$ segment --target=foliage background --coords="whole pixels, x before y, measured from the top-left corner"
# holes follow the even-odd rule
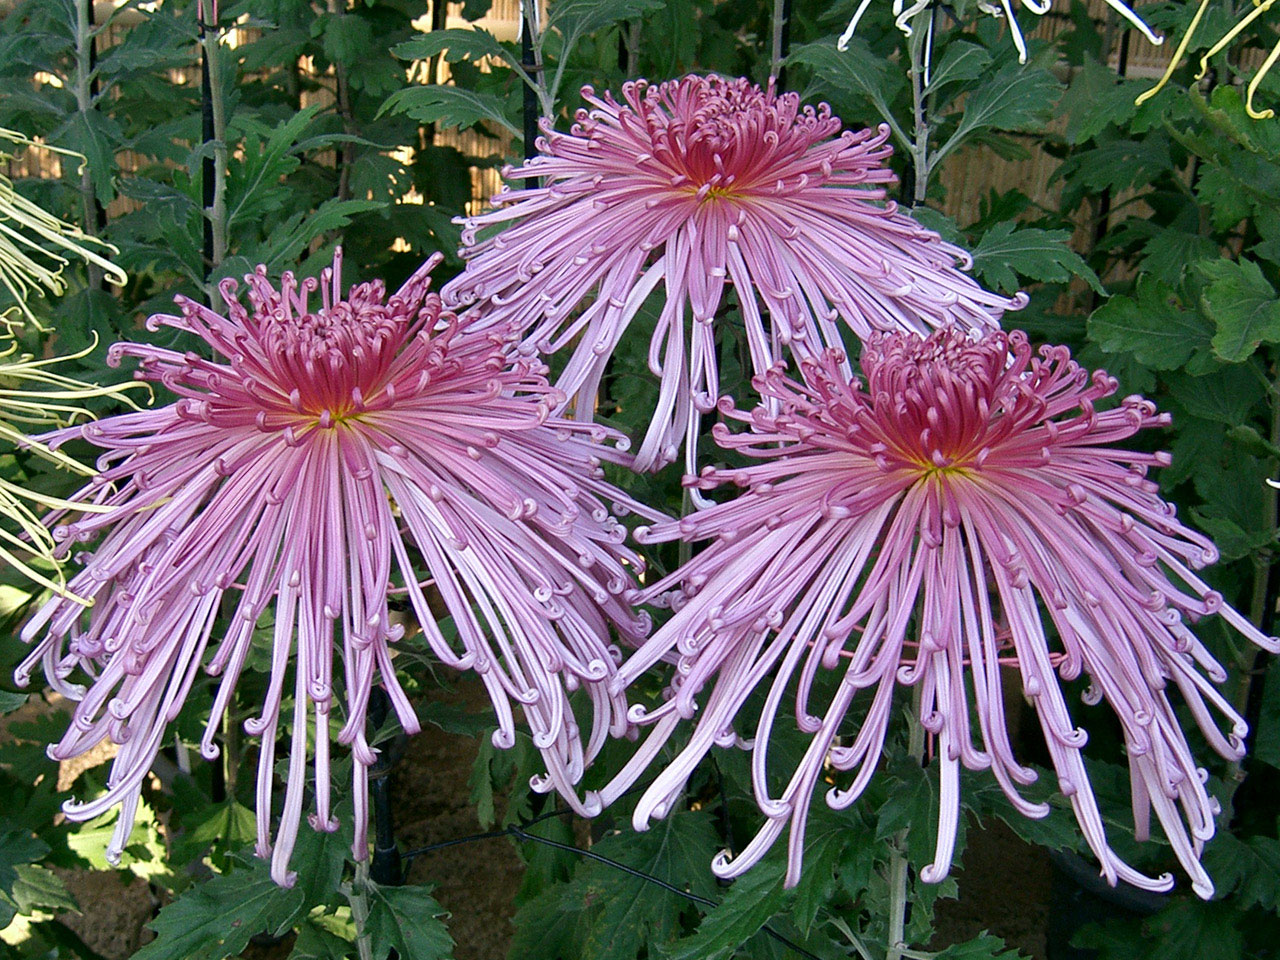
[[[1005,293],[1028,286],[1032,304],[1008,321],[1107,370],[1175,415],[1159,443],[1175,455],[1161,487],[1224,551],[1212,584],[1267,630],[1276,610],[1275,495],[1263,483],[1280,461],[1280,399],[1275,392],[1280,325],[1280,123],[1246,119],[1238,81],[1280,37],[1266,17],[1189,92],[1190,73],[1139,109],[1133,103],[1155,58],[1110,18],[1073,0],[1042,21],[1022,14],[1032,56],[1019,66],[1005,26],[965,1],[936,8],[931,86],[914,92],[907,69],[921,44],[893,29],[890,4],[873,4],[848,52],[833,44],[855,4],[796,0],[784,82],[810,100],[827,99],[848,126],[891,123],[903,204],[930,226],[974,251],[974,276]],[[75,374],[100,381],[129,376],[104,364],[114,339],[155,338],[140,323],[179,292],[195,296],[257,264],[315,275],[341,241],[352,280],[383,276],[392,287],[433,251],[447,255],[439,279],[458,269],[456,217],[497,186],[496,168],[522,151],[522,50],[484,0],[450,5],[448,22],[417,0],[264,0],[223,4],[211,80],[225,129],[226,192],[217,263],[205,257],[205,161],[224,159],[203,129],[195,4],[30,0],[0,5],[0,124],[85,155],[85,167],[29,153],[9,165],[23,192],[116,246],[130,283],[116,290],[82,267],[67,296],[32,306],[56,333],[19,332],[34,353],[86,351]],[[666,880],[702,903],[576,853],[518,836],[487,840],[525,861],[510,955],[520,960],[819,956],[982,958],[1012,955],[997,936],[940,943],[933,908],[957,886],[918,884],[915,868],[930,860],[936,799],[930,771],[909,760],[905,719],[872,790],[849,812],[815,806],[803,883],[786,893],[774,858],[724,888],[706,870],[712,855],[755,823],[744,755],[726,751],[692,783],[687,805],[643,835],[630,832],[624,807],[592,825],[576,824],[523,789],[538,756],[525,742],[508,754],[491,750],[484,711],[448,692],[457,682],[410,642],[397,661],[428,723],[476,739],[476,761],[466,788],[483,826],[541,836]],[[355,886],[343,838],[303,832],[296,860],[309,864],[297,889],[277,890],[249,854],[251,792],[236,774],[256,751],[228,720],[223,766],[186,762],[211,691],[198,685],[153,783],[122,870],[145,880],[159,910],[141,960],[234,957],[247,949],[295,958],[450,956],[454,945],[430,884]],[[1065,938],[1105,959],[1270,957],[1280,939],[1276,785],[1280,774],[1280,675],[1210,622],[1200,632],[1231,671],[1228,693],[1256,727],[1246,766],[1210,768],[1224,810],[1206,856],[1220,892],[1209,904],[1179,893],[1090,923],[1068,917],[1052,956],[1070,956]],[[101,789],[102,768],[89,767],[61,786],[42,750],[64,721],[43,695],[16,692],[0,679],[0,953],[21,957],[97,957],[66,919],[77,907],[60,878],[69,868],[101,867],[109,821],[72,825],[55,816],[61,799]],[[773,4],[757,0],[552,0],[536,50],[545,65],[537,106],[566,124],[585,81],[602,90],[638,75],[661,81],[695,70],[768,77]],[[1077,708],[1096,745],[1093,773],[1122,853],[1155,870],[1173,859],[1161,844],[1125,845],[1131,819],[1117,736],[1106,710]],[[1044,786],[1055,813],[1039,824],[1018,818],[989,781],[967,776],[963,795],[975,822],[1002,821],[1067,864],[1081,846],[1064,800]],[[632,336],[601,398],[601,416],[634,435],[655,388],[641,375],[643,336]],[[16,630],[34,599],[17,579],[1,572],[0,664],[20,659]],[[0,458],[4,476],[62,493],[72,481],[17,453]],[[652,478],[615,478],[652,502],[681,509],[678,467]],[[723,325],[724,390],[746,397],[738,331]],[[1178,37],[1194,11],[1181,3],[1142,6],[1149,22]],[[1245,5],[1215,2],[1193,54],[1225,31]],[[390,727],[379,734],[390,758],[416,749]],[[247,714],[257,691],[243,683],[236,710]],[[902,915],[893,888],[905,876],[908,912]],[[1030,736],[1019,746],[1030,761],[1044,760]],[[896,922],[913,950],[892,950]]]

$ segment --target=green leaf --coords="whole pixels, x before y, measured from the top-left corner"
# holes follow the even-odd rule
[[[629,876],[609,864],[582,860],[570,881],[550,884],[535,898],[522,907],[516,919],[516,936],[511,956],[630,957],[648,951],[652,957],[660,945],[668,943],[679,933],[681,916],[695,906],[690,901],[639,877]],[[592,852],[711,900],[718,891],[708,865],[721,844],[707,812],[677,810],[642,833],[628,829],[606,836],[592,846]]]
[[[333,63],[351,64],[368,55],[374,47],[374,39],[372,27],[369,21],[360,16],[347,13],[321,15],[313,26],[313,34],[323,33],[322,46],[325,57]]]
[[[968,41],[957,40],[948,44],[940,60],[931,72],[928,93],[935,94],[946,84],[974,80],[981,76],[991,62],[990,54],[982,46]]]
[[[78,905],[68,892],[62,880],[53,872],[41,866],[30,864],[16,866],[17,879],[12,888],[11,894],[19,915],[29,916],[39,909],[54,911],[79,911]]]
[[[213,877],[193,887],[164,908],[148,925],[158,937],[135,954],[133,960],[221,960],[241,953],[254,935],[264,932],[276,934],[290,927],[303,905],[302,890],[281,888],[270,879],[268,863],[255,859],[249,867]]]
[[[1210,208],[1213,228],[1222,231],[1230,230],[1251,214],[1253,207],[1244,186],[1230,168],[1216,164],[1204,164],[1196,181],[1195,192],[1200,203]]]
[[[1083,279],[1098,293],[1105,294],[1098,277],[1079,255],[1067,246],[1070,236],[1067,230],[1047,230],[1031,227],[1019,227],[1015,222],[1005,221],[990,228],[973,249],[973,274],[981,281],[1010,293],[1021,286],[1018,275],[1037,281],[1063,282],[1077,276]]]
[[[486,57],[502,60],[514,65],[519,62],[508,49],[501,44],[493,34],[482,28],[457,28],[433,31],[427,34],[399,44],[391,48],[391,53],[398,58],[406,60],[427,60],[444,52],[448,61],[463,59],[479,60]]]
[[[1280,343],[1280,299],[1255,262],[1244,260],[1236,262],[1221,259],[1203,262],[1199,271],[1210,281],[1203,294],[1205,305],[1217,328],[1212,341],[1214,352],[1226,362],[1238,363],[1250,357],[1262,343]]]
[[[1179,373],[1171,374],[1165,378],[1175,399],[1188,413],[1206,420],[1218,422],[1230,427],[1245,422],[1253,408],[1265,395],[1265,388],[1256,378],[1256,371],[1241,367],[1221,367],[1216,371],[1200,378]]]
[[[562,57],[566,56],[571,47],[582,37],[612,25],[620,20],[639,17],[660,9],[665,5],[665,0],[554,0],[550,6],[547,28],[559,31],[565,39],[565,48]]]
[[[1169,284],[1178,284],[1186,270],[1195,266],[1202,260],[1215,260],[1219,255],[1219,243],[1210,237],[1171,226],[1158,228],[1154,236],[1143,245],[1141,261],[1138,268]]]
[[[787,63],[809,65],[823,84],[839,91],[856,90],[869,99],[880,115],[891,127],[899,143],[904,146],[910,142],[897,122],[890,104],[898,94],[906,90],[906,81],[899,71],[890,71],[887,61],[875,55],[862,37],[853,37],[845,51],[838,50],[833,41],[820,41],[797,47],[788,58]]]
[[[379,111],[379,116],[389,113],[403,113],[422,123],[437,123],[447,126],[467,128],[486,121],[497,123],[519,139],[524,134],[506,117],[504,102],[495,95],[475,92],[448,85],[425,85],[407,88],[397,92],[387,99]]]
[[[440,918],[448,915],[430,893],[430,888],[422,886],[388,887],[370,883],[367,926],[375,958],[386,958],[392,949],[396,950],[402,960],[444,960],[452,955],[453,941]]]
[[[1090,316],[1087,327],[1089,338],[1107,353],[1130,353],[1144,366],[1156,370],[1174,370],[1182,368],[1197,350],[1208,347],[1212,331],[1198,312],[1183,310],[1177,305],[1175,290],[1145,275],[1139,277],[1133,297],[1113,296]]]
[[[8,691],[0,690],[0,715],[5,715],[18,709],[26,703],[30,695],[26,694],[21,694]]]
[[[1015,948],[1008,947],[1002,939],[990,934],[984,930],[976,938],[962,943],[950,945],[934,956],[934,960],[1015,960],[1023,955]]]
[[[1092,924],[1081,929],[1071,940],[1072,945],[1099,951],[1099,960],[1237,960],[1244,956],[1244,935],[1239,923],[1240,915],[1233,902],[1172,901],[1169,906],[1149,918],[1142,920],[1113,921],[1105,924]]]
[[[665,960],[728,960],[742,944],[758,933],[773,915],[786,909],[790,897],[782,888],[784,866],[776,861],[767,861],[756,865],[736,880],[723,901],[707,914],[694,934],[678,941],[660,954]]]
[[[355,953],[355,948],[350,942],[308,920],[300,925],[293,949],[288,956],[288,960],[346,960]]]
[[[44,842],[32,835],[31,831],[20,827],[7,826],[0,834],[0,891],[10,892],[18,879],[17,866],[32,863],[42,858],[51,849]]]
[[[1057,80],[1045,69],[1014,64],[1008,67],[970,93],[964,104],[957,127],[948,140],[935,152],[930,162],[931,168],[974,135],[985,130],[1023,130],[1037,125],[1051,112],[1061,87]]]
[[[594,915],[584,941],[584,955],[596,958],[635,955],[645,944],[665,943],[673,938],[679,916],[690,902],[639,878],[626,875],[607,865],[593,861],[582,874],[582,891],[586,902],[597,901],[601,907]],[[594,852],[679,886],[689,883],[699,895],[711,897],[715,886],[710,870],[710,861],[720,844],[708,814],[701,812],[678,813],[657,822],[648,830],[640,833],[629,830],[607,837],[592,847]]]
[[[1204,865],[1214,880],[1218,896],[1232,895],[1233,899],[1242,909],[1256,905],[1268,910],[1275,910],[1280,896],[1280,842],[1274,838],[1258,835],[1244,840],[1229,832],[1224,831],[1207,845],[1204,856]]]
[[[817,831],[811,826],[805,845],[803,869],[799,882],[794,891],[794,902],[791,918],[802,934],[808,935],[817,917],[819,911],[831,898],[837,882],[836,871],[848,842],[857,835],[838,824],[832,824],[829,829]]]
[[[1134,102],[1137,95],[1143,91],[1145,84],[1137,81],[1121,81],[1113,70],[1091,58],[1087,58],[1057,106],[1058,113],[1065,113],[1068,118],[1065,135],[1069,143],[1079,144],[1094,137],[1110,124],[1121,126],[1133,116],[1137,109]]]

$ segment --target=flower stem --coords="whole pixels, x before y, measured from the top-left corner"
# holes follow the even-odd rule
[[[913,106],[912,167],[912,206],[919,206],[925,202],[930,174],[929,138],[930,132],[926,108],[926,81],[928,66],[926,59],[931,52],[932,19],[934,12],[932,6],[926,11],[927,15],[918,16],[908,43],[910,59],[910,76]]]
[[[356,945],[359,960],[373,960],[372,944],[367,924],[369,913],[369,907],[367,891],[369,882],[369,859],[365,857],[355,863],[355,877],[347,897],[351,907],[352,919],[356,929]]]
[[[211,226],[212,243],[207,271],[207,295],[212,303],[216,271],[226,257],[228,245],[228,231],[226,199],[227,156],[225,102],[221,75],[218,64],[219,30],[216,23],[202,24],[201,39],[205,66],[208,72],[209,96],[212,117],[213,173],[214,188],[211,202],[205,213]]]
[[[908,883],[908,862],[905,852],[908,831],[904,829],[894,835],[891,845],[889,880],[890,895],[889,924],[886,948],[886,960],[901,960],[905,957],[918,956],[905,941],[905,930]],[[913,689],[913,706],[909,718],[908,754],[918,764],[923,765],[925,740],[925,730],[919,719],[921,694],[920,687],[918,683]]]

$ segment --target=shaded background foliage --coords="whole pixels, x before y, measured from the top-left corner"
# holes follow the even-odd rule
[[[140,321],[180,292],[197,297],[257,264],[315,275],[341,241],[352,280],[381,276],[392,287],[434,251],[447,256],[437,282],[459,269],[457,217],[498,188],[497,167],[521,153],[527,82],[543,78],[534,102],[560,126],[570,122],[578,87],[712,70],[767,79],[774,4],[758,0],[551,0],[535,53],[543,73],[528,68],[508,9],[476,0],[431,11],[419,0],[265,0],[223,4],[210,74],[224,128],[225,159],[205,129],[194,2],[91,4],[83,0],[30,0],[0,5],[0,124],[86,156],[85,166],[30,152],[9,165],[22,191],[115,246],[131,280],[118,290],[84,267],[65,297],[32,305],[57,333],[21,332],[32,352],[86,350],[76,375],[101,381],[130,375],[105,366],[106,345],[119,338],[152,338]],[[1279,38],[1263,17],[1198,88],[1173,87],[1136,108],[1157,60],[1141,40],[1076,0],[1041,21],[1025,16],[1030,62],[1019,66],[1005,26],[967,1],[938,7],[930,87],[914,91],[906,70],[921,41],[894,30],[889,3],[874,5],[847,52],[833,43],[856,4],[794,3],[785,82],[811,101],[826,99],[849,126],[890,123],[902,204],[928,225],[974,252],[974,276],[1004,293],[1028,286],[1032,303],[1007,323],[1062,344],[1174,413],[1174,426],[1156,441],[1175,456],[1158,478],[1166,494],[1223,548],[1212,584],[1266,629],[1274,619],[1276,496],[1264,485],[1280,461],[1280,398],[1276,394],[1280,315],[1280,125],[1246,118],[1238,80]],[[771,857],[728,888],[716,884],[706,864],[756,820],[745,754],[725,750],[691,782],[687,803],[644,835],[629,831],[627,800],[593,825],[574,823],[524,788],[538,761],[528,742],[495,752],[483,713],[410,635],[396,661],[425,722],[478,744],[467,790],[481,824],[524,863],[510,956],[537,958],[922,957],[974,960],[1013,955],[995,935],[949,944],[935,932],[934,907],[957,883],[919,884],[916,869],[931,860],[937,801],[933,777],[908,757],[905,720],[868,794],[847,812],[815,805],[802,884],[783,892],[781,857]],[[256,752],[238,733],[247,705],[228,717],[222,765],[187,762],[211,689],[198,684],[153,780],[122,870],[143,879],[158,909],[142,958],[221,958],[255,950],[297,958],[451,956],[454,943],[430,884],[396,885],[385,873],[366,896],[353,886],[345,836],[301,833],[296,861],[305,865],[298,888],[279,890],[249,853],[254,825],[237,772]],[[1183,890],[1133,913],[1053,934],[1050,956],[1069,956],[1066,936],[1103,959],[1272,957],[1279,941],[1280,856],[1274,799],[1280,768],[1280,675],[1210,622],[1199,633],[1231,672],[1228,695],[1254,722],[1251,759],[1210,769],[1224,811],[1206,855],[1219,897],[1203,904]],[[0,763],[0,951],[18,957],[96,957],[66,919],[76,906],[61,879],[69,868],[100,867],[111,818],[82,825],[59,822],[60,800],[101,790],[100,768],[57,771],[42,753],[64,720],[55,703],[2,686]],[[1156,872],[1174,860],[1162,843],[1135,845],[1120,743],[1108,711],[1080,705],[1077,715],[1093,736],[1093,777],[1121,854]],[[1038,788],[1056,810],[1041,823],[1020,818],[990,781],[967,773],[962,794],[974,822],[1003,821],[1025,840],[1066,859],[1082,848],[1074,824],[1047,775]],[[601,396],[600,417],[635,436],[654,398],[637,332],[620,351]],[[20,659],[16,628],[35,598],[2,572],[0,663]],[[614,478],[651,503],[681,509],[678,467],[655,476]],[[740,330],[720,324],[724,392],[747,397]],[[57,493],[71,482],[21,454],[0,458],[3,475]],[[892,861],[908,863],[907,952],[893,952]],[[226,163],[225,214],[210,225],[203,177],[212,158]],[[1152,24],[1179,36],[1193,9],[1166,2],[1141,8]],[[378,735],[389,762],[416,749],[389,722]],[[1200,50],[1231,25],[1236,8],[1214,5]],[[658,571],[679,562],[674,546],[654,557]],[[211,261],[204,236],[214,226],[223,247]],[[265,669],[271,625],[263,622],[258,668]],[[256,702],[248,671],[236,704]],[[666,890],[616,864],[674,884]],[[1022,753],[1041,761],[1029,736]]]

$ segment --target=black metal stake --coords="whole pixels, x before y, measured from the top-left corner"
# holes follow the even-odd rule
[[[375,831],[374,848],[370,865],[370,877],[375,883],[385,886],[400,886],[404,880],[401,856],[395,841],[389,776],[392,765],[391,751],[383,751],[369,772]],[[377,684],[371,691],[368,721],[371,732],[376,732],[388,718],[390,701],[382,686]]]

